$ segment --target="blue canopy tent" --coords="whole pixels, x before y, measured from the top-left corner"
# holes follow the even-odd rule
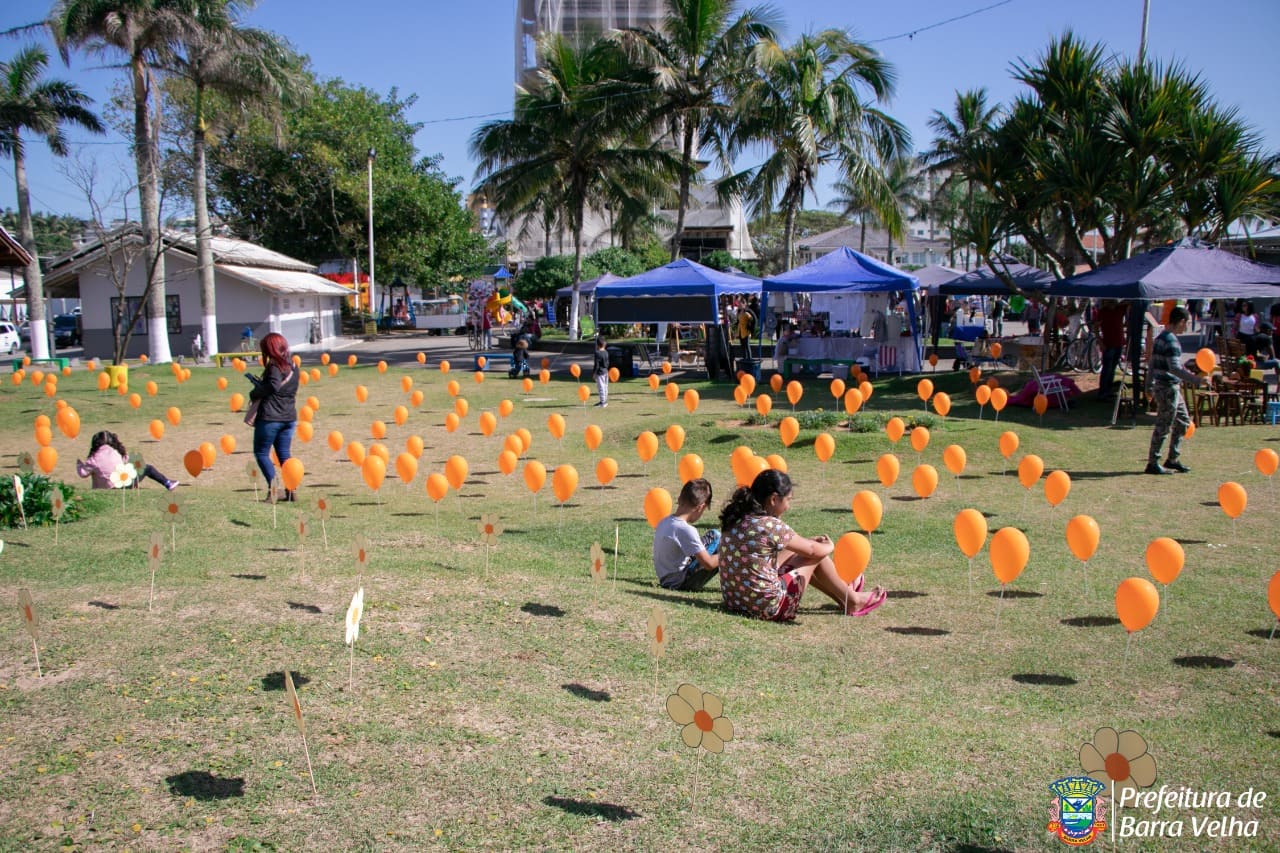
[[[944,295],[1010,296],[1011,292],[1005,281],[988,266],[984,265],[975,270],[938,285],[937,292]],[[1020,291],[1044,291],[1055,281],[1052,273],[1024,264],[1009,256],[1004,256],[996,260],[996,264],[1006,273]]]
[[[762,283],[765,292],[849,293],[906,292],[913,294],[919,290],[919,282],[914,276],[847,247],[841,247],[791,271],[767,278]],[[914,297],[907,300],[909,325],[918,363],[922,356],[920,330]]]
[[[1046,295],[1131,300],[1204,299],[1227,298],[1280,298],[1280,267],[1253,262],[1229,252],[1195,241],[1183,241],[1058,281],[1045,290]]]
[[[594,292],[597,286],[622,280],[622,278],[611,273],[606,272],[599,277],[581,282],[579,286],[579,310],[580,316],[591,316],[589,308],[594,297]],[[558,311],[558,303],[562,302],[566,303],[565,321],[567,322],[569,303],[572,297],[573,286],[567,286],[556,290],[552,306]]]
[[[761,287],[759,279],[740,273],[721,272],[687,259],[679,260],[619,281],[599,284],[595,290],[595,320],[597,324],[665,323],[710,324],[715,333],[709,337],[705,364],[710,378],[715,379],[722,367],[731,374],[726,358],[730,351],[721,321],[719,306],[721,296],[760,295]]]

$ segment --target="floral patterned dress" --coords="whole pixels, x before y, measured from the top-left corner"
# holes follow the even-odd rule
[[[719,573],[724,603],[729,610],[762,619],[777,619],[787,588],[776,564],[777,554],[785,548],[795,534],[785,522],[771,514],[747,515],[731,529],[724,532],[721,542]]]

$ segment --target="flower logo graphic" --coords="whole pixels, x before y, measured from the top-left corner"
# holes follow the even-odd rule
[[[348,646],[352,645],[358,640],[360,623],[363,612],[363,587],[360,587],[353,596],[346,615],[345,625],[346,625],[345,641]]]
[[[591,546],[590,553],[590,570],[592,579],[596,581],[602,581],[606,578],[607,572],[607,565],[604,551],[600,543],[596,542]]]
[[[668,714],[674,722],[681,726],[681,737],[686,746],[695,749],[700,747],[712,753],[721,753],[725,742],[732,740],[733,726],[730,720],[723,716],[723,705],[720,698],[710,693],[705,693],[693,685],[686,683],[679,686],[676,693],[669,696],[666,705]]]
[[[1156,761],[1147,750],[1147,743],[1136,731],[1128,730],[1119,733],[1111,727],[1103,727],[1096,732],[1092,741],[1084,743],[1079,751],[1082,770],[1091,777],[1111,783],[1113,789],[1145,788],[1153,784],[1156,778]]]
[[[122,462],[111,472],[110,479],[113,488],[121,489],[131,487],[136,480],[137,476],[137,472],[132,464]]]
[[[666,611],[659,606],[654,606],[651,611],[647,625],[650,652],[656,658],[663,657],[669,636],[669,632]]]
[[[492,514],[482,514],[479,521],[478,528],[480,535],[480,541],[484,544],[490,546],[496,546],[498,542],[498,538],[503,532],[503,528],[499,521],[497,516]]]

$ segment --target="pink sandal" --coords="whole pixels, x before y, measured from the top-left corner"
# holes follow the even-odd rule
[[[887,600],[888,590],[881,590],[878,596],[873,596],[871,600],[861,608],[848,615],[855,616],[864,616],[869,614],[883,604]]]

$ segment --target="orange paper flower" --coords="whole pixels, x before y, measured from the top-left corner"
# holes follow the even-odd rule
[[[65,500],[59,487],[55,486],[51,491],[51,498],[50,505],[51,513],[55,519],[60,519],[64,512],[66,507]]]
[[[1128,730],[1119,733],[1112,727],[1103,727],[1096,732],[1092,741],[1083,744],[1080,750],[1081,767],[1087,775],[1100,781],[1112,783],[1113,789],[1145,788],[1153,784],[1156,778],[1156,761],[1147,750],[1147,743],[1136,731]]]
[[[164,496],[160,505],[166,519],[172,524],[182,520],[183,516],[183,508],[181,499],[177,496],[176,492],[167,492]]]
[[[362,571],[367,567],[369,546],[367,538],[362,534],[357,534],[353,541],[353,552],[359,570]]]
[[[654,606],[651,611],[647,626],[650,652],[655,657],[660,657],[664,655],[669,633],[666,611],[659,606]]]
[[[489,546],[496,546],[498,542],[498,538],[503,532],[503,528],[497,516],[493,514],[482,514],[478,526],[481,542]]]
[[[322,521],[328,519],[331,506],[330,500],[324,496],[320,496],[315,499],[314,504],[315,510]]]
[[[720,698],[710,693],[705,693],[693,685],[686,683],[679,686],[676,693],[669,696],[666,703],[667,711],[673,721],[682,726],[681,737],[686,746],[695,749],[700,747],[712,753],[721,753],[725,742],[733,740],[733,726],[730,720],[723,716],[723,705]]]
[[[154,532],[150,535],[150,539],[147,553],[149,569],[154,572],[159,568],[164,548],[164,537],[162,533]]]
[[[591,546],[590,553],[590,570],[593,581],[601,581],[605,579],[607,574],[607,566],[605,553],[600,543],[596,542]]]

